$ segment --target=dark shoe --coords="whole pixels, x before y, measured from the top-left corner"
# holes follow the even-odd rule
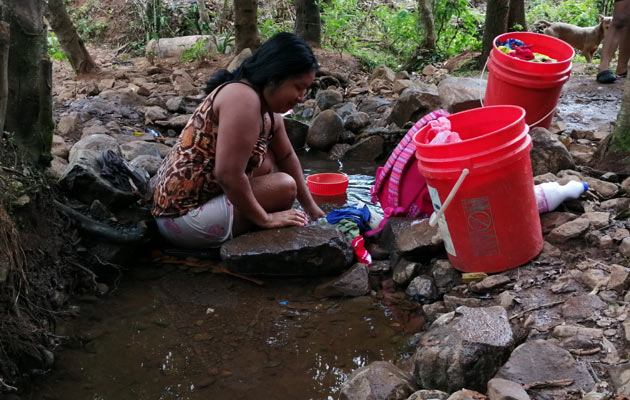
[[[606,70],[598,73],[596,78],[597,82],[605,84],[612,83],[616,81],[617,77],[609,70]]]
[[[619,74],[616,75],[621,78],[626,78],[627,76],[627,71]]]

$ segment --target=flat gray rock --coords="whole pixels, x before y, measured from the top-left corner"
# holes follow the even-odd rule
[[[245,274],[295,276],[310,276],[329,275],[341,273],[352,263],[354,256],[353,249],[340,232],[332,225],[327,224],[321,225],[314,224],[307,226],[265,230],[249,233],[235,238],[224,243],[220,251],[221,258],[225,261],[229,270],[235,272]]]

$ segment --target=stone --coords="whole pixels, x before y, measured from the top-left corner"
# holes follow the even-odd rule
[[[366,264],[357,263],[337,278],[328,282],[323,283],[315,288],[315,295],[325,297],[345,296],[354,297],[366,295],[370,292],[370,286],[368,280],[368,273]]]
[[[51,153],[53,156],[62,158],[67,160],[69,155],[69,147],[67,146],[63,137],[59,135],[53,135],[52,142]]]
[[[603,271],[599,269],[589,269],[584,271],[578,275],[578,281],[586,286],[591,290],[596,289],[602,289],[607,287],[610,278],[608,274]]]
[[[56,180],[60,179],[63,175],[68,165],[68,161],[65,159],[60,157],[54,156],[50,163],[50,167],[46,170],[46,174],[50,177]]]
[[[589,295],[571,297],[562,305],[561,309],[563,318],[579,320],[589,318],[595,319],[598,314],[607,307],[606,303],[601,300],[598,296]]]
[[[323,111],[332,108],[333,106],[342,102],[343,98],[342,94],[335,90],[321,90],[317,92],[315,100],[319,109]]]
[[[447,399],[448,400],[478,400],[483,399],[486,397],[484,395],[476,391],[466,389],[462,389],[451,394]]]
[[[442,108],[452,113],[455,113],[482,106],[481,100],[485,95],[486,82],[473,78],[448,77],[442,80],[438,85],[438,91],[440,95]]]
[[[550,232],[554,229],[562,225],[567,222],[571,221],[579,217],[578,215],[566,212],[548,212],[540,215],[541,223],[543,234],[546,234]]]
[[[628,289],[630,281],[629,277],[630,273],[630,268],[625,267],[617,264],[612,264],[609,268],[610,274],[608,283],[607,288],[618,292],[622,292]]]
[[[521,384],[509,380],[498,378],[493,378],[488,382],[487,389],[487,393],[489,400],[530,400],[529,396]]]
[[[104,151],[112,149],[117,155],[122,155],[120,148],[116,139],[108,135],[102,134],[95,134],[83,138],[73,145],[69,153],[69,160],[72,164],[74,160],[74,155],[80,150],[91,150],[99,154]]]
[[[179,112],[185,110],[185,106],[184,99],[182,96],[178,96],[174,97],[171,97],[166,100],[165,106],[168,111],[175,113],[175,112]]]
[[[621,184],[621,189],[624,193],[629,194],[630,194],[630,177],[624,179]]]
[[[96,135],[109,135],[109,130],[103,125],[99,124],[95,124],[95,125],[88,126],[84,128],[82,132],[81,139],[82,139],[89,136]]]
[[[405,291],[405,294],[421,302],[433,301],[433,300],[437,299],[437,289],[431,277],[420,275],[422,276],[415,277],[410,283]]]
[[[161,107],[157,106],[149,106],[144,109],[145,125],[150,125],[154,123],[154,121],[160,120],[164,120],[168,118],[168,112]]]
[[[413,373],[421,387],[437,389],[447,392],[452,392],[465,387],[485,391],[486,385],[507,357],[514,342],[513,336],[506,311],[500,307],[495,306],[484,308],[459,307],[453,319],[442,325],[438,325],[436,321],[422,337],[413,359],[414,365]]]
[[[422,85],[422,88],[417,84],[412,88],[406,89],[398,98],[394,104],[391,114],[387,119],[388,122],[394,123],[399,127],[403,127],[407,122],[411,121],[415,122],[428,112],[440,108],[441,104],[441,100],[436,85]]]
[[[598,229],[603,228],[609,225],[610,221],[610,213],[606,212],[586,212],[581,216],[589,220],[591,228]]]
[[[166,38],[153,39],[148,42],[146,46],[146,57],[152,64],[156,59],[169,58],[180,58],[183,52],[196,46],[198,42],[202,42],[202,47],[208,54],[216,52],[216,46],[215,46],[212,35],[188,35],[190,36],[185,36]]]
[[[443,297],[443,301],[447,311],[452,311],[456,310],[459,306],[465,306],[474,308],[475,307],[480,307],[481,303],[481,300],[476,298],[455,296],[456,295],[449,295],[445,294]]]
[[[374,69],[369,79],[371,81],[375,79],[384,79],[390,82],[394,82],[396,78],[396,74],[388,67],[384,65],[380,65]]]
[[[498,301],[498,305],[502,307],[508,311],[513,308],[515,302],[515,298],[510,291],[504,291],[499,294],[499,295],[497,299]]]
[[[422,309],[428,321],[433,321],[438,318],[439,314],[446,314],[447,310],[443,302],[439,301],[436,302],[422,305]]]
[[[74,135],[78,133],[80,121],[79,115],[75,114],[65,115],[60,117],[59,121],[56,126],[56,132],[63,137],[69,137]]]
[[[250,48],[245,48],[237,55],[232,59],[226,69],[229,71],[233,71],[241,65],[245,59],[252,55],[252,52]]]
[[[569,398],[561,396],[563,392],[579,390],[590,390],[595,383],[586,366],[582,362],[577,362],[569,352],[547,341],[541,340],[531,340],[522,344],[513,351],[509,359],[498,371],[495,377],[504,379],[525,385],[546,381],[551,379],[555,380],[570,379],[574,383],[561,388],[544,388],[536,389],[534,398]]]
[[[438,390],[427,390],[423,389],[415,392],[411,394],[407,400],[446,400],[449,396],[449,394]]]
[[[508,276],[501,274],[489,276],[478,282],[470,284],[469,287],[471,291],[479,293],[484,292],[491,291],[491,290],[508,284],[511,280]]]
[[[364,112],[357,112],[350,115],[345,118],[344,123],[344,128],[353,132],[359,132],[363,128],[369,125],[370,121],[370,118],[368,114]]]
[[[292,145],[295,150],[301,149],[305,146],[307,134],[309,129],[309,125],[294,119],[290,118],[284,118],[284,123],[287,134]]]
[[[403,286],[407,286],[412,279],[416,277],[421,268],[421,264],[401,258],[394,266],[393,269],[392,280],[397,284]]]
[[[618,249],[619,253],[625,257],[630,257],[630,237],[625,237],[621,242]]]
[[[384,138],[378,135],[373,135],[359,141],[350,147],[344,154],[344,159],[355,160],[376,161],[383,153]]]
[[[154,176],[157,172],[160,166],[162,161],[161,157],[152,155],[143,154],[137,156],[131,160],[130,164],[134,167],[141,170],[146,172],[150,177]]]
[[[609,375],[616,393],[618,395],[630,395],[630,363],[626,363],[619,365],[614,366],[610,366],[606,369]]]
[[[342,120],[336,112],[332,110],[324,110],[311,123],[306,138],[306,142],[309,147],[315,150],[328,151],[333,145],[337,143],[343,130],[343,124]]]
[[[617,185],[613,183],[590,177],[584,177],[583,179],[587,182],[589,187],[589,191],[592,190],[596,191],[603,199],[610,199],[614,197],[620,191]]]
[[[383,361],[375,361],[352,372],[341,386],[339,394],[339,400],[356,400],[377,399],[400,400],[407,400],[409,396],[418,389],[411,375],[390,363]]]
[[[310,225],[302,227],[291,227],[279,229],[271,229],[248,233],[227,241],[221,246],[220,253],[221,258],[225,261],[229,270],[236,273],[289,276],[312,276],[336,274],[341,272],[352,263],[354,257],[353,248],[345,239],[342,233],[332,225]]]
[[[406,89],[414,86],[414,82],[409,79],[398,79],[394,81],[393,88],[394,93],[399,94],[404,90]]]
[[[154,121],[156,125],[177,130],[179,131],[184,128],[192,115],[193,114],[183,114],[185,115],[180,115],[170,118],[167,120],[160,120]]]
[[[431,227],[426,219],[419,220],[414,218],[393,217],[388,220],[384,229],[381,235],[380,242],[390,244],[390,253],[394,253],[405,258],[421,262],[427,262],[444,250],[441,242],[436,242],[434,239],[437,233],[437,227]]]
[[[160,143],[153,143],[140,140],[133,141],[121,144],[120,147],[122,155],[125,160],[130,161],[141,155],[146,155],[155,157],[162,158],[159,147],[164,146]]]
[[[600,204],[600,209],[606,211],[617,213],[624,212],[630,208],[630,198],[624,197],[602,201]]]
[[[589,227],[590,223],[588,219],[580,217],[576,219],[569,222],[565,223],[558,227],[552,230],[549,234],[546,239],[547,240],[552,243],[564,243],[570,240],[578,237],[584,233]]]
[[[445,259],[437,259],[431,263],[431,275],[439,293],[443,294],[448,292],[456,286],[461,284],[461,274],[453,268],[449,261]]]
[[[533,146],[530,155],[534,176],[550,172],[555,173],[561,170],[575,168],[575,163],[571,155],[567,149],[557,138],[557,137],[544,128],[536,127],[529,132],[532,138]]]

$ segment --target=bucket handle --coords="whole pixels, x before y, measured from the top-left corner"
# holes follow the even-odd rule
[[[444,203],[438,212],[433,212],[429,220],[429,224],[432,228],[436,225],[439,219],[444,213],[466,177],[469,173],[469,168],[464,168],[455,184],[451,190]]]
[[[553,107],[548,113],[536,122],[527,126],[531,127],[530,128],[537,125],[547,118],[553,113],[555,112],[556,108],[557,107]],[[481,72],[481,74],[479,78],[479,84],[483,86],[483,78],[486,68],[488,64],[489,57],[488,57],[485,62]],[[484,107],[482,92],[481,90],[480,92],[480,96],[479,100],[481,104],[482,107]],[[487,80],[486,82],[486,87],[487,85]]]

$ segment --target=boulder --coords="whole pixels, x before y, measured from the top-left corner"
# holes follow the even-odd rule
[[[353,248],[345,239],[342,233],[330,224],[322,225],[314,224],[306,226],[263,230],[250,233],[232,239],[223,244],[220,251],[221,258],[225,261],[229,270],[237,273],[250,274],[294,276],[312,276],[338,274],[353,262],[354,255]]]
[[[370,399],[405,400],[414,392],[418,389],[411,375],[390,363],[383,361],[377,361],[355,370],[342,385],[339,396],[339,400],[366,400]]]

